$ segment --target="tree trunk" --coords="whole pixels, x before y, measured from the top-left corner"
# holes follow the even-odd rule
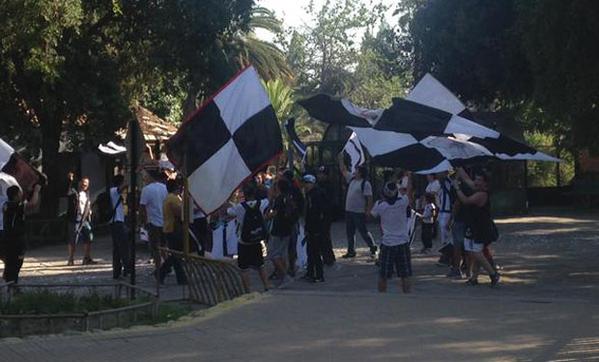
[[[60,118],[55,117],[51,119],[42,120],[42,170],[48,178],[48,185],[44,188],[42,196],[41,212],[44,217],[52,218],[58,216],[59,199],[64,193],[64,187],[65,180],[62,181],[59,164],[59,152],[60,138],[62,127],[62,122]]]

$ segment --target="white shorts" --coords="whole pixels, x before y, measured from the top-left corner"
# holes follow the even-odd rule
[[[482,243],[478,243],[474,242],[474,240],[466,238],[464,240],[464,250],[468,252],[482,252],[484,248],[484,244]]]

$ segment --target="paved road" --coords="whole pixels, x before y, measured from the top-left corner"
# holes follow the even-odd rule
[[[187,360],[192,361],[389,361],[398,360],[431,361],[560,361],[599,360],[599,271],[597,265],[599,254],[599,219],[596,214],[565,214],[561,212],[499,220],[502,239],[496,246],[499,263],[504,265],[504,284],[497,290],[484,285],[468,288],[459,281],[450,281],[443,277],[445,270],[435,266],[433,257],[414,255],[414,267],[416,275],[414,293],[406,296],[391,288],[390,294],[382,295],[375,292],[376,269],[365,256],[352,261],[343,261],[326,272],[326,282],[318,285],[294,282],[285,289],[247,297],[166,326],[71,335],[36,337],[0,341],[0,361],[82,361],[130,360],[137,361]],[[336,237],[339,247],[343,238]]]

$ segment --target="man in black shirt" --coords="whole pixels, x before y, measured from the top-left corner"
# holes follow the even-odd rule
[[[327,199],[326,217],[324,235],[323,233],[322,254],[324,264],[328,266],[333,266],[336,260],[333,248],[331,234],[331,225],[333,221],[332,208],[331,202],[332,203],[334,192],[334,188],[332,183],[329,178],[328,171],[325,166],[321,166],[318,171],[317,178],[318,185],[323,191]]]
[[[31,213],[36,209],[39,202],[39,193],[42,187],[38,184],[34,186],[32,197],[30,201],[22,201],[23,195],[21,189],[17,186],[11,186],[6,191],[8,200],[3,206],[4,237],[2,241],[5,253],[4,258],[5,267],[3,277],[6,282],[12,282],[17,283],[20,270],[23,263],[26,249],[25,238],[26,229],[25,228],[25,215]]]
[[[321,253],[326,225],[326,215],[327,199],[322,190],[316,183],[316,177],[312,175],[307,175],[303,177],[306,193],[306,204],[305,227],[307,242],[308,263],[306,277],[310,281],[317,283],[324,282],[323,271],[323,263]]]

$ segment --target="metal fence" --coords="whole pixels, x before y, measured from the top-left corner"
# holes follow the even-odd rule
[[[207,259],[197,255],[185,255],[184,253],[168,249],[162,249],[167,254],[173,255],[181,261],[187,278],[189,290],[190,299],[199,303],[212,306],[224,301],[233,299],[249,292],[243,282],[241,276],[240,271],[235,265],[222,261]]]

